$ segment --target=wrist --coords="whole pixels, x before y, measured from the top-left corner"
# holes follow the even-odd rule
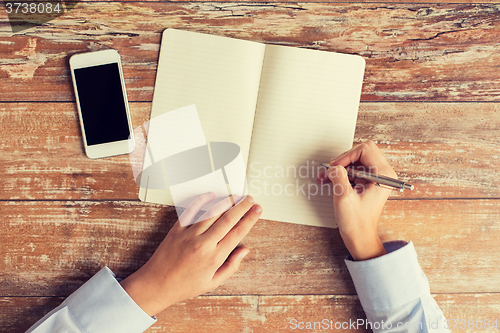
[[[168,306],[161,304],[156,301],[156,296],[155,290],[151,290],[152,283],[143,277],[139,271],[137,271],[125,279],[120,282],[122,287],[129,295],[140,308],[151,317],[155,315],[160,312]]]
[[[355,261],[358,261],[372,259],[386,254],[387,253],[380,239],[377,234],[373,235],[364,235],[364,237],[352,237],[343,235],[341,231],[342,238],[347,249]]]

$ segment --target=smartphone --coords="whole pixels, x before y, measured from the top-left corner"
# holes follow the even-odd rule
[[[115,50],[104,50],[94,52],[75,54],[69,60],[76,101],[86,154],[89,158],[94,159],[130,153],[135,149],[135,144],[129,108],[119,53]]]

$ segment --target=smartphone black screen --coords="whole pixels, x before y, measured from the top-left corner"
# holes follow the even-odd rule
[[[91,67],[75,69],[74,73],[83,121],[85,132],[86,141],[88,146],[123,140],[127,140],[130,135],[125,105],[119,71],[118,63],[112,63],[110,64],[100,65]]]

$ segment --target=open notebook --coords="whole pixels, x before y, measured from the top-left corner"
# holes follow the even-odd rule
[[[351,148],[354,134],[363,78],[365,63],[363,57],[337,53],[265,44],[172,29],[166,29],[163,34],[151,114],[151,119],[170,111],[195,104],[207,142],[231,142],[239,145],[247,171],[248,191],[263,208],[263,219],[319,226],[334,227],[332,201],[332,185],[316,186],[316,173],[320,164]],[[153,189],[141,186],[139,196],[142,201],[173,205],[169,190]]]

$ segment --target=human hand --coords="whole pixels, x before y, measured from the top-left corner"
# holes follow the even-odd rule
[[[323,183],[329,180],[333,182],[333,196],[334,216],[344,243],[354,260],[364,260],[384,255],[386,252],[378,235],[377,224],[384,205],[391,191],[375,184],[361,179],[354,179],[355,187],[351,186],[345,167],[351,165],[364,167],[365,171],[381,175],[397,178],[396,174],[383,155],[381,151],[373,141],[369,140],[336,157],[330,161],[330,168],[324,173],[318,175],[318,181]]]
[[[137,271],[122,281],[121,285],[131,297],[148,315],[153,316],[174,303],[200,295],[216,288],[237,270],[243,258],[249,251],[247,247],[235,248],[259,219],[263,209],[258,205],[254,205],[252,197],[247,196],[230,209],[232,205],[231,197],[224,199],[200,217],[197,223],[183,227],[178,220],[148,262]],[[203,206],[215,198],[214,193],[207,193],[197,198],[181,215],[182,222],[192,221]]]

